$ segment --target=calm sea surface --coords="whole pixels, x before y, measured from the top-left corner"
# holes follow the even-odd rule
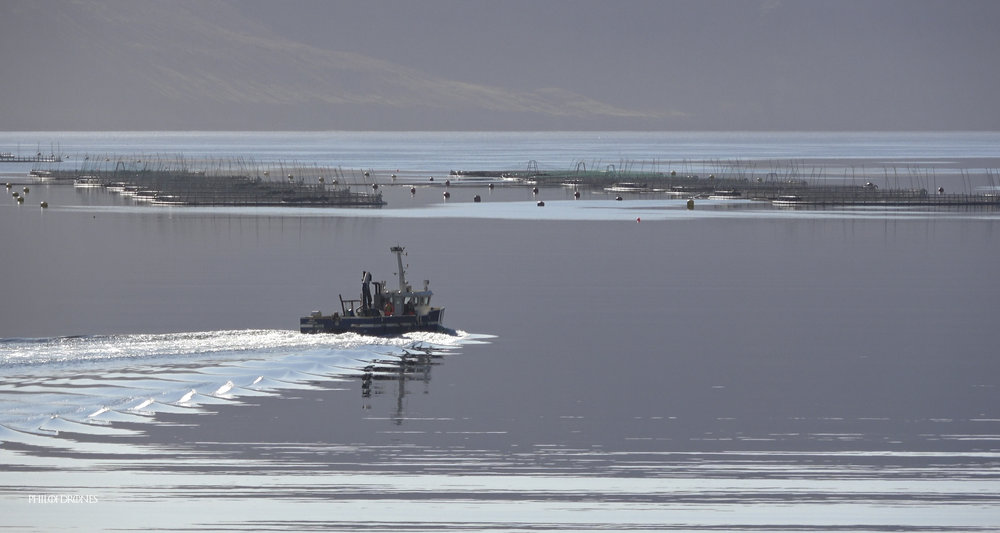
[[[875,176],[885,185],[994,188],[1000,141],[998,133],[153,133],[0,132],[0,152],[64,154],[63,164],[0,164],[0,181],[31,190],[24,205],[0,199],[0,281],[0,524],[19,532],[83,529],[151,530],[618,531],[994,531],[1000,529],[1000,361],[996,356],[996,326],[1000,310],[1000,213],[992,210],[867,209],[785,210],[747,201],[699,201],[694,210],[669,197],[633,195],[620,202],[598,191],[573,199],[572,190],[457,181],[444,201],[442,179],[450,169],[590,168],[701,172],[738,161],[756,173],[791,167],[824,174]],[[221,166],[235,160],[263,165],[338,167],[349,177],[374,168],[388,205],[380,209],[188,208],[143,206],[111,193],[31,179],[31,168],[67,168],[114,156],[168,161],[181,157]],[[396,271],[388,247],[406,245],[410,280],[428,279],[455,335],[413,334],[400,338],[298,334],[298,317],[357,293],[362,269],[389,281]]]
[[[592,169],[625,163],[648,170],[687,162],[744,160],[751,161],[801,161],[850,160],[873,165],[884,161],[905,162],[921,160],[959,161],[965,158],[1000,158],[1000,132],[694,132],[224,132],[0,132],[0,150],[23,155],[59,153],[76,159],[106,155],[174,156],[180,153],[189,158],[230,159],[241,157],[263,162],[301,163],[359,169],[427,171],[470,170],[519,170],[534,160],[540,169],[568,170],[582,163]]]

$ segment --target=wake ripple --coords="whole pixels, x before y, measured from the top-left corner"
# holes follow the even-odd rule
[[[293,330],[232,330],[226,331],[68,337],[41,339],[0,339],[0,441],[37,442],[37,436],[71,436],[75,434],[130,436],[138,433],[133,429],[120,427],[122,422],[155,422],[156,413],[199,413],[216,404],[242,402],[247,398],[279,395],[284,391],[298,389],[319,389],[360,374],[363,368],[379,358],[404,358],[417,353],[438,356],[454,353],[461,345],[489,341],[490,336],[459,332],[455,335],[420,332],[394,338],[369,337],[352,334],[330,335],[305,335]]]

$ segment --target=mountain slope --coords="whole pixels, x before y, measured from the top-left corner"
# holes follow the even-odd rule
[[[263,25],[250,21],[225,1],[48,1],[10,0],[1,7],[0,38],[7,73],[0,79],[0,129],[481,129],[644,126],[664,119],[670,114],[648,113],[605,104],[562,88],[545,88],[525,93],[431,76],[414,69],[359,54],[320,49],[297,42],[293,36],[277,35]]]

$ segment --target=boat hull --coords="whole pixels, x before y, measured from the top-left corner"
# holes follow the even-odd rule
[[[413,331],[432,331],[449,332],[442,324],[444,308],[431,309],[427,314],[422,316],[410,315],[386,316],[309,316],[300,318],[300,333],[338,333],[353,332],[365,335],[387,336],[398,335]]]

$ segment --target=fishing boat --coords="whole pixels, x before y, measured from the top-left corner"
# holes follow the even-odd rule
[[[371,293],[370,304],[363,291],[360,299],[345,299],[338,294],[341,310],[329,315],[314,310],[309,316],[300,317],[300,332],[305,333],[337,333],[352,332],[369,335],[397,335],[413,331],[431,331],[450,332],[442,323],[444,308],[431,306],[432,292],[429,288],[429,280],[424,280],[422,290],[415,291],[406,280],[403,259],[404,247],[394,246],[389,250],[397,256],[398,289],[388,289],[386,281],[372,282],[374,289]]]

